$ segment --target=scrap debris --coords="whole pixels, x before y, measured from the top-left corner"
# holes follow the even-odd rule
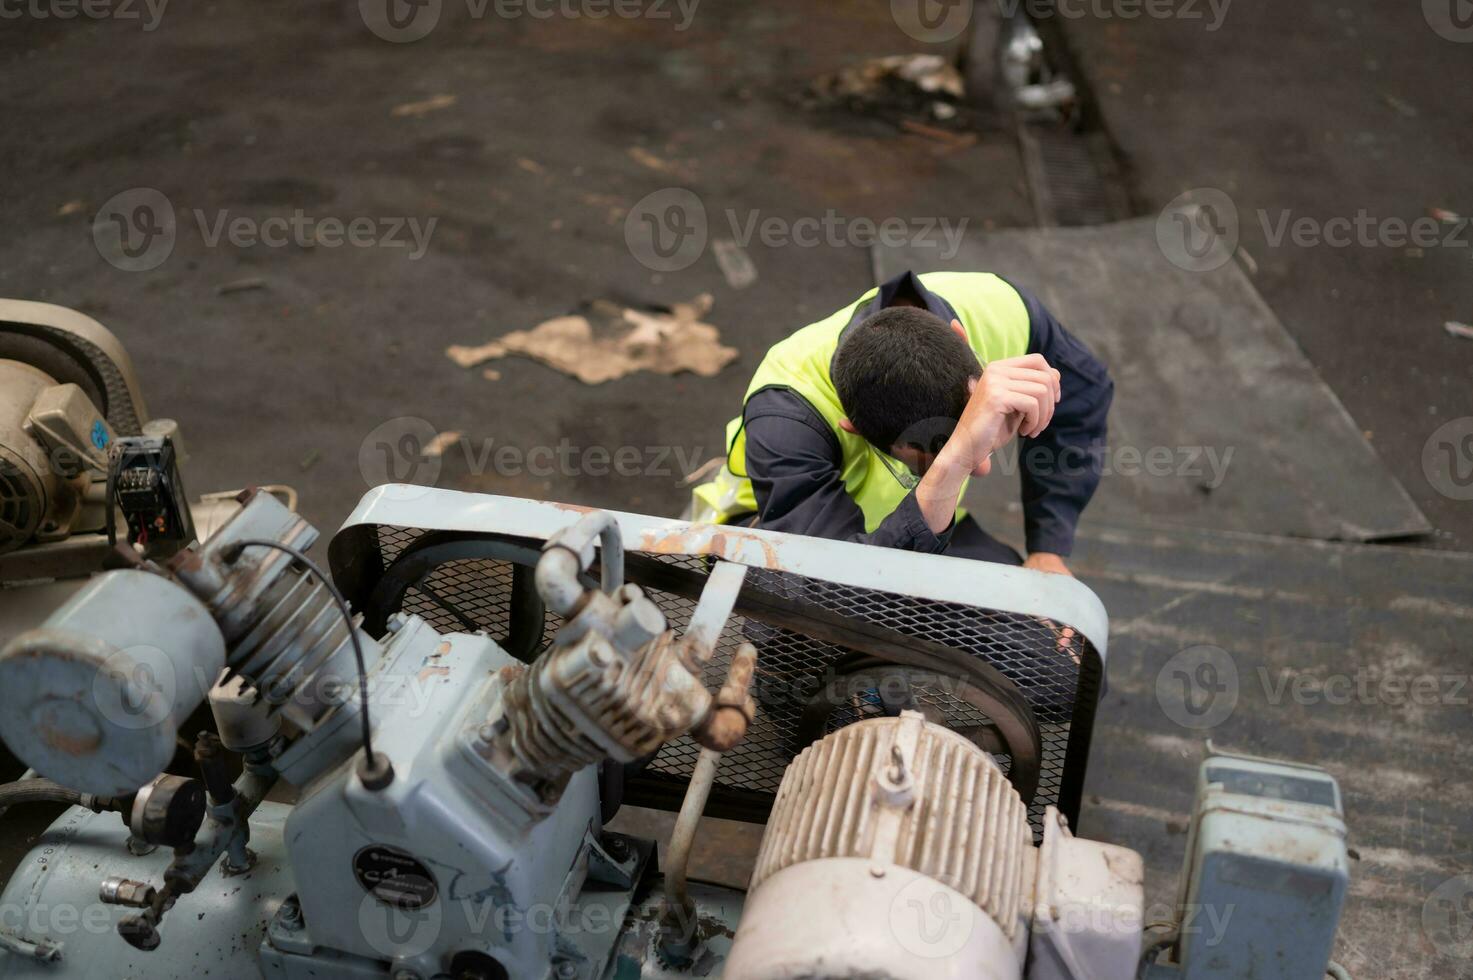
[[[726,456],[718,456],[710,459],[683,477],[679,483],[683,486],[691,486],[704,480],[713,475],[726,461]]]
[[[452,345],[445,353],[464,369],[513,354],[530,357],[593,386],[639,371],[673,374],[686,370],[707,378],[715,375],[738,356],[737,349],[720,344],[718,328],[701,320],[713,306],[711,294],[701,294],[688,303],[676,303],[666,312],[645,312],[602,300],[591,304],[587,315],[576,314],[552,318],[528,330],[514,331],[481,346]]]
[[[1443,326],[1447,333],[1454,337],[1473,340],[1473,326],[1455,321],[1446,321]]]
[[[1382,97],[1384,102],[1396,112],[1406,118],[1416,118],[1419,114],[1419,110],[1412,104],[1389,93],[1382,92]]]
[[[438,432],[423,449],[423,456],[427,458],[439,458],[449,449],[460,443],[462,439],[462,432],[451,430]]]
[[[967,122],[958,108],[965,96],[965,82],[959,70],[940,54],[907,54],[873,58],[820,77],[812,82],[809,89],[810,107],[844,107],[855,112],[895,119],[922,117],[960,126]]]
[[[959,71],[938,54],[909,54],[879,57],[840,69],[815,81],[814,92],[837,98],[874,98],[886,87],[898,82],[930,95],[945,95],[958,100],[964,96],[964,82]]]
[[[628,156],[637,163],[647,168],[666,175],[682,179],[689,179],[691,175],[689,169],[681,164],[661,157],[640,146],[632,146],[627,149]]]
[[[220,284],[216,289],[217,295],[229,295],[235,293],[266,288],[266,283],[264,279],[259,277],[249,277]]]
[[[712,249],[717,263],[728,285],[733,289],[742,289],[754,284],[758,277],[757,269],[745,250],[735,241],[728,239],[717,239],[712,242]]]
[[[900,124],[901,128],[909,132],[929,138],[959,148],[970,146],[978,142],[978,135],[973,132],[953,132],[929,125],[910,119],[901,119]]]
[[[391,111],[391,117],[415,117],[422,116],[431,112],[450,107],[456,103],[458,97],[453,94],[439,94],[424,100],[406,103],[395,106]]]

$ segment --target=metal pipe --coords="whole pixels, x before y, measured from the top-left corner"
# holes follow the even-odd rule
[[[565,617],[575,613],[582,601],[584,591],[580,576],[592,563],[594,538],[598,537],[600,548],[601,590],[611,596],[622,587],[624,579],[622,533],[617,522],[609,512],[595,511],[585,515],[574,524],[553,535],[538,561],[535,576],[538,593],[551,609]]]
[[[734,656],[725,682],[717,699],[719,703],[743,705],[740,718],[736,719],[727,738],[720,740],[721,750],[703,746],[693,771],[670,840],[665,878],[665,904],[659,941],[661,954],[667,962],[682,966],[689,965],[699,941],[696,933],[697,917],[687,889],[688,866],[696,832],[708,800],[724,750],[728,751],[741,741],[751,720],[749,690],[755,670],[757,651],[750,643],[743,643]]]
[[[677,928],[679,937],[688,944],[694,933],[694,911],[688,895],[687,883],[688,865],[696,831],[705,808],[723,753],[703,748],[694,767],[670,840],[665,878],[666,908],[664,914],[668,924]]]
[[[227,858],[226,874],[245,870],[249,863],[249,818],[277,780],[277,774],[269,764],[271,745],[246,756],[246,768],[231,786],[233,797],[228,803],[211,805],[205,820],[189,849],[176,848],[171,862],[164,872],[164,886],[156,891],[149,907],[120,921],[116,930],[130,945],[146,951],[157,948],[161,940],[157,928],[165,913],[179,897],[193,891],[223,855]]]
[[[585,590],[579,580],[580,566],[578,556],[565,547],[549,547],[538,560],[534,576],[538,594],[549,608],[558,615],[567,618],[576,611]]]
[[[608,522],[600,531],[600,543],[601,589],[610,596],[619,591],[624,581],[624,566],[622,536],[620,528],[612,516],[605,513]]]

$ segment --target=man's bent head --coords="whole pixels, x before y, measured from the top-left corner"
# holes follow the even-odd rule
[[[845,426],[875,447],[901,460],[917,473],[923,473],[946,440],[967,404],[970,380],[981,376],[981,366],[957,324],[950,325],[925,309],[903,306],[887,308],[864,319],[843,338],[833,364],[832,379],[849,423]]]

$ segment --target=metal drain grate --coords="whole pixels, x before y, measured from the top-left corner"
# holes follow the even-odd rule
[[[1094,134],[1077,132],[1072,125],[1063,122],[1019,121],[1018,134],[1024,167],[1034,204],[1036,221],[1042,227],[1095,225],[1122,219],[1127,216],[1125,203],[1103,161],[1108,159],[1108,148],[1102,145],[1104,139]]]

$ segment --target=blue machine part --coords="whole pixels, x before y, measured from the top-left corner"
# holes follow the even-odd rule
[[[231,876],[216,865],[186,899],[187,907],[165,945],[150,953],[133,948],[117,934],[117,924],[136,909],[100,902],[98,882],[113,877],[159,883],[173,855],[167,847],[137,857],[127,849],[128,830],[114,812],[93,813],[82,807],[69,808],[39,839],[31,855],[17,869],[0,898],[0,975],[10,980],[109,977],[191,980],[208,975],[213,980],[259,980],[261,973],[256,956],[237,954],[260,946],[269,921],[295,886],[281,835],[291,807],[265,801],[251,817],[251,848],[258,857],[250,871]]]
[[[1306,980],[1325,976],[1350,878],[1341,795],[1335,780],[1323,770],[1306,766],[1212,753],[1201,766],[1194,819],[1188,845],[1182,904],[1183,917],[1177,959],[1183,980]]]

